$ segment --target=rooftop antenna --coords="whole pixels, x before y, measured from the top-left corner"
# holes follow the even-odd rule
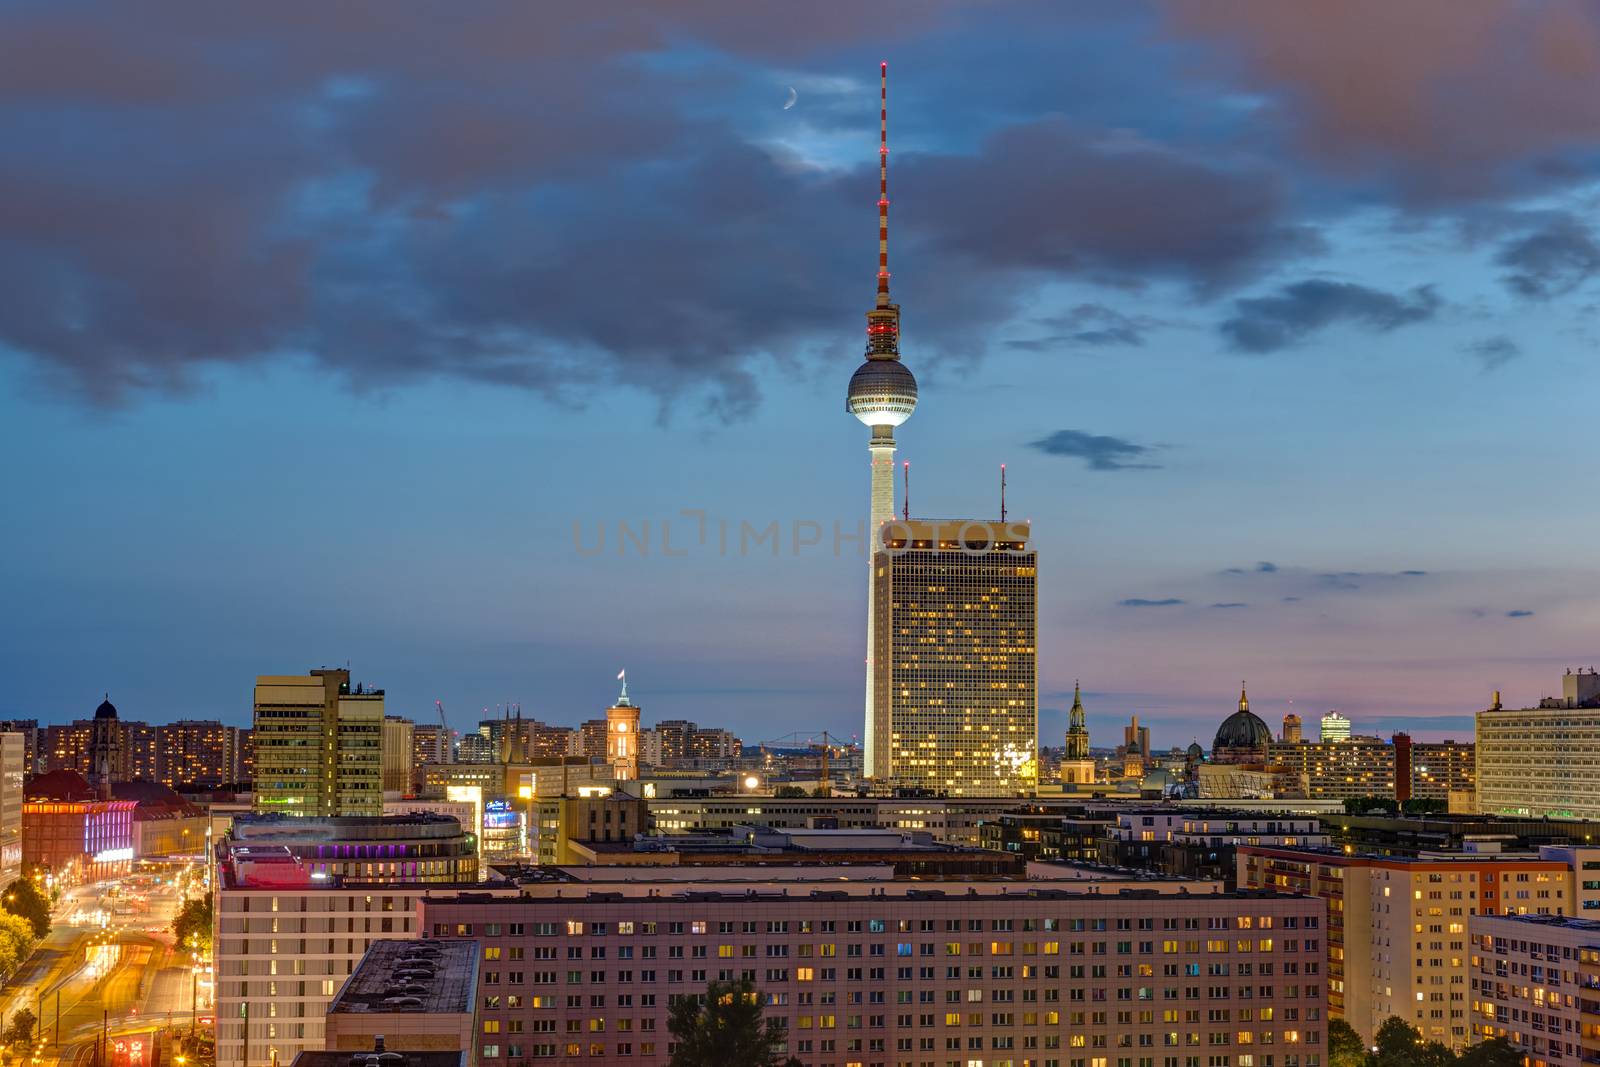
[[[1000,464],[1000,520],[1002,524],[1006,521],[1007,512],[1005,499],[1006,483],[1006,469],[1005,464]]]
[[[904,491],[903,514],[903,521],[909,522],[909,461],[903,461],[903,473],[904,477],[903,484]]]
[[[877,286],[876,306],[880,308],[890,307],[888,257],[888,218],[889,200],[887,192],[887,162],[889,150],[887,144],[887,62],[880,63],[881,82],[880,103],[880,198],[879,202],[880,240],[879,266]]]

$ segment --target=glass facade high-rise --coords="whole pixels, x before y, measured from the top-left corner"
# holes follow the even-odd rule
[[[881,785],[959,796],[1003,796],[1034,791],[1037,785],[1037,562],[1027,523],[912,520],[887,524],[874,562],[873,763],[869,772]]]

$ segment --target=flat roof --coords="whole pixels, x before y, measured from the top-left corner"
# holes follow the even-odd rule
[[[867,895],[838,888],[817,887],[801,893],[786,886],[753,887],[739,891],[696,888],[639,896],[592,888],[582,895],[548,896],[498,896],[476,893],[429,897],[428,904],[513,905],[568,906],[579,904],[627,903],[631,906],[647,904],[789,902],[842,900],[961,901],[982,899],[988,901],[1156,901],[1178,899],[1241,902],[1318,902],[1318,897],[1264,890],[1240,889],[1229,891],[1191,892],[1185,886],[1172,893],[1153,889],[1120,887],[1114,892],[1098,892],[1094,888],[1078,889],[1043,888],[1021,881],[1009,883],[954,883],[947,889],[928,884],[913,887],[901,882],[877,886]]]
[[[468,1058],[465,1051],[410,1051],[403,1048],[388,1048],[380,1059],[376,1053],[326,1050],[302,1051],[296,1055],[289,1067],[369,1067],[431,1067],[467,1067]]]
[[[381,939],[373,942],[328,1008],[328,1013],[359,1014],[385,1013],[472,1014],[477,980],[476,942],[469,939]]]

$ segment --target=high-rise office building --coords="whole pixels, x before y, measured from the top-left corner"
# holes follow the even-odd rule
[[[1327,742],[1347,741],[1351,736],[1351,721],[1335,711],[1331,711],[1321,717],[1320,724],[1320,740]]]
[[[410,792],[414,754],[413,722],[402,717],[385,715],[382,725],[382,787],[384,791]]]
[[[1148,755],[1151,750],[1150,734],[1148,726],[1140,726],[1137,715],[1132,715],[1130,725],[1124,727],[1124,749],[1131,749],[1136,747],[1141,754]]]
[[[1037,786],[1037,568],[1028,523],[911,520],[886,525],[874,563],[875,638],[871,776],[883,785],[963,796],[1007,795],[1031,791]]]
[[[350,685],[348,669],[318,669],[305,676],[259,676],[256,681],[254,698],[255,810],[308,815],[382,815],[382,727],[384,715],[383,690]]]
[[[880,145],[879,252],[875,305],[867,313],[866,359],[851,377],[847,392],[847,411],[870,428],[871,483],[869,520],[866,532],[871,551],[876,553],[881,525],[894,517],[893,495],[895,442],[894,429],[910,417],[916,407],[918,392],[915,377],[901,361],[899,352],[900,308],[890,300],[890,274],[888,269],[887,114],[887,63],[880,67]],[[878,582],[869,577],[867,624],[868,664],[865,699],[864,761],[869,773],[882,762],[877,749],[886,739],[874,730],[881,717],[874,711],[878,694],[874,666],[879,644],[874,635],[880,614],[874,606]]]
[[[199,787],[214,788],[234,781],[237,743],[237,729],[215,720],[180,720],[157,727],[157,780],[171,788]]]
[[[1302,743],[1303,737],[1302,720],[1297,714],[1290,712],[1283,717],[1280,739],[1283,743],[1292,744]]]

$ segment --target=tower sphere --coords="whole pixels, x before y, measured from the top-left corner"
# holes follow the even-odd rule
[[[847,410],[866,426],[898,426],[911,416],[916,406],[918,393],[916,380],[911,371],[897,359],[868,358],[853,375],[847,390]]]

